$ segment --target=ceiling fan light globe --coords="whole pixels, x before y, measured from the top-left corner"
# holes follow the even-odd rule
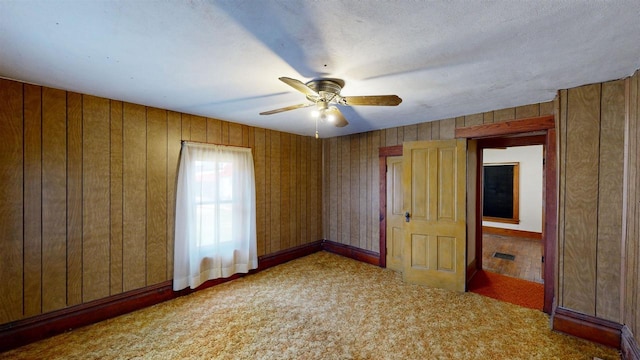
[[[332,123],[332,124],[335,123],[336,119],[335,115],[331,114],[324,114],[327,122]]]

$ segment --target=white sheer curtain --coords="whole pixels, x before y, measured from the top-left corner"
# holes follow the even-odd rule
[[[251,149],[245,148],[183,142],[178,174],[176,208],[173,290],[180,290],[188,287],[195,288],[210,279],[230,276],[236,273],[245,273],[252,269],[257,269],[255,183],[254,168]]]

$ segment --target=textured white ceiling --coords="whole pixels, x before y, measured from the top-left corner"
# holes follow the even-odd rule
[[[334,77],[346,80],[342,95],[398,94],[404,101],[397,107],[340,107],[350,125],[340,129],[321,123],[320,136],[325,137],[416,123],[552,100],[557,90],[629,76],[640,67],[640,0],[454,1],[247,1],[20,1],[2,0],[0,4],[0,76],[52,87],[310,136],[316,130],[308,108],[262,117],[259,112],[305,102],[304,96],[277,79],[283,75],[304,81],[320,77]]]

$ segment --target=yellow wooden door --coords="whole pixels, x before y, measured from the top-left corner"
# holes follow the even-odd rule
[[[403,144],[403,175],[404,205],[409,221],[404,225],[403,268],[403,278],[407,282],[460,291],[465,291],[466,255],[466,140],[450,140],[408,142]]]
[[[402,179],[403,175],[402,166],[403,160],[402,156],[395,156],[393,157],[387,157],[387,166],[386,181],[387,185],[386,204],[386,243],[387,247],[386,256],[386,266],[394,271],[403,272],[403,260],[402,253],[404,240],[403,236],[404,218]]]

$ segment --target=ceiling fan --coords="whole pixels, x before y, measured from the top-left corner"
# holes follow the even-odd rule
[[[398,106],[403,100],[396,95],[353,96],[343,96],[339,94],[344,85],[344,81],[340,79],[330,78],[324,78],[314,79],[305,83],[298,80],[286,77],[281,77],[278,79],[304,94],[309,102],[263,112],[259,115],[269,115],[291,110],[308,107],[315,105],[316,109],[312,114],[316,119],[316,138],[318,137],[317,120],[329,122],[338,127],[343,127],[349,124],[338,108],[333,105],[352,106],[358,105],[381,106]]]

